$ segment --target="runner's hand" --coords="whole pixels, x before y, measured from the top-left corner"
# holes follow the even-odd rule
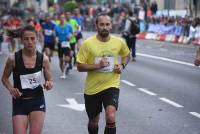
[[[9,89],[9,91],[10,93],[14,99],[18,98],[23,94],[19,91],[20,90],[16,88],[13,88]]]
[[[123,70],[123,66],[120,64],[115,64],[114,67],[114,72],[120,74],[121,74],[122,70]]]
[[[45,81],[44,85],[43,85],[46,90],[51,90],[53,86],[53,81]]]
[[[99,64],[100,68],[106,67],[109,66],[109,62],[108,62],[106,57],[104,57],[100,60]]]

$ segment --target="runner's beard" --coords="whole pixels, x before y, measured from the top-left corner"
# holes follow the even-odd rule
[[[103,31],[99,31],[98,34],[103,38],[105,38],[109,36],[109,31],[105,30]]]

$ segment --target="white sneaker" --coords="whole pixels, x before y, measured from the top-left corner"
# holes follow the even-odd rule
[[[64,74],[59,77],[62,79],[66,79],[66,75]]]

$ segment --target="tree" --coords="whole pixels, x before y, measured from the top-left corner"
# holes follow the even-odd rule
[[[64,5],[64,10],[67,11],[72,11],[76,8],[78,8],[78,5],[76,1],[72,0],[72,1],[65,2]]]

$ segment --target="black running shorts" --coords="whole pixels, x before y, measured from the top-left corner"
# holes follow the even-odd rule
[[[92,119],[97,116],[101,111],[102,113],[102,103],[104,107],[104,109],[109,105],[113,105],[116,109],[117,111],[118,107],[119,91],[119,89],[114,87],[110,87],[112,88],[109,88],[103,91],[93,95],[88,95],[84,94],[85,104],[86,111],[89,118]]]
[[[13,104],[13,112],[12,114],[13,116],[18,115],[29,115],[31,112],[36,111],[41,111],[45,112],[46,110],[46,106],[44,96],[35,98],[27,99],[13,99],[12,106]]]

